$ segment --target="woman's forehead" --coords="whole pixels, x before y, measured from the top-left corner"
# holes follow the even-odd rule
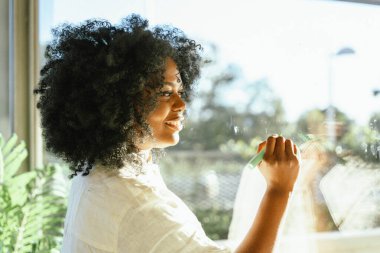
[[[162,85],[162,88],[167,87],[169,87],[175,89],[182,89],[183,87],[183,86],[182,82],[168,82],[164,81]]]
[[[182,83],[181,76],[176,63],[170,58],[169,57],[166,61],[164,77],[164,84],[166,83],[170,83],[174,85],[182,85]]]

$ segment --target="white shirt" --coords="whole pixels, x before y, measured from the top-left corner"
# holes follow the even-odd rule
[[[153,164],[145,164],[142,173],[136,175],[132,167],[124,167],[116,172],[111,173],[101,166],[95,166],[88,176],[77,175],[73,180],[70,193],[68,208],[66,216],[62,253],[146,253],[192,252],[196,253],[209,252],[231,252],[231,250],[220,246],[206,236],[198,220],[185,203],[167,188],[161,176],[158,165]]]

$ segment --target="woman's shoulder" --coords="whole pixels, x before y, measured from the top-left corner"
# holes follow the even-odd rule
[[[155,171],[158,167],[154,165],[145,168],[150,170],[145,173],[135,174],[125,168],[118,170],[114,170],[98,165],[93,168],[88,176],[77,175],[74,179],[72,186],[71,186],[75,196],[70,197],[71,206],[75,209],[75,214],[76,224],[81,224],[82,228],[95,227],[101,227],[111,233],[114,228],[117,227],[121,220],[138,209],[143,205],[156,201],[159,197],[160,187],[154,181]],[[89,233],[88,231],[82,231],[78,226],[77,230],[81,231],[80,234]]]
[[[126,165],[119,169],[115,169],[107,168],[107,166],[101,165],[95,165],[89,176],[88,184],[89,188],[103,190],[101,191],[106,191],[110,194],[116,194],[116,195],[134,199],[142,195],[166,189],[166,185],[163,181],[158,165],[153,163],[145,164],[141,167],[130,166]]]

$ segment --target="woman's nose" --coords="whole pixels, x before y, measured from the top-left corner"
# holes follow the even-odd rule
[[[186,108],[186,104],[184,100],[182,99],[180,95],[176,94],[175,97],[175,102],[174,102],[172,110],[175,111],[184,111]]]

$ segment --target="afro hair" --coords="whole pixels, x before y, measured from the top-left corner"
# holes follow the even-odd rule
[[[81,171],[83,175],[88,175],[93,165],[98,162],[111,168],[121,168],[126,161],[138,163],[136,141],[151,135],[151,131],[145,119],[147,115],[156,105],[157,97],[144,95],[147,89],[156,89],[162,86],[165,61],[169,57],[176,61],[186,93],[191,97],[195,82],[199,76],[201,59],[200,54],[201,46],[186,37],[184,33],[178,29],[170,26],[159,26],[149,29],[148,21],[135,14],[124,18],[120,25],[114,25],[104,20],[88,20],[79,25],[65,24],[53,29],[54,40],[46,47],[45,56],[47,60],[41,71],[41,78],[35,92],[40,95],[37,105],[41,112],[43,135],[48,150],[68,163],[72,172],[71,178]]]

